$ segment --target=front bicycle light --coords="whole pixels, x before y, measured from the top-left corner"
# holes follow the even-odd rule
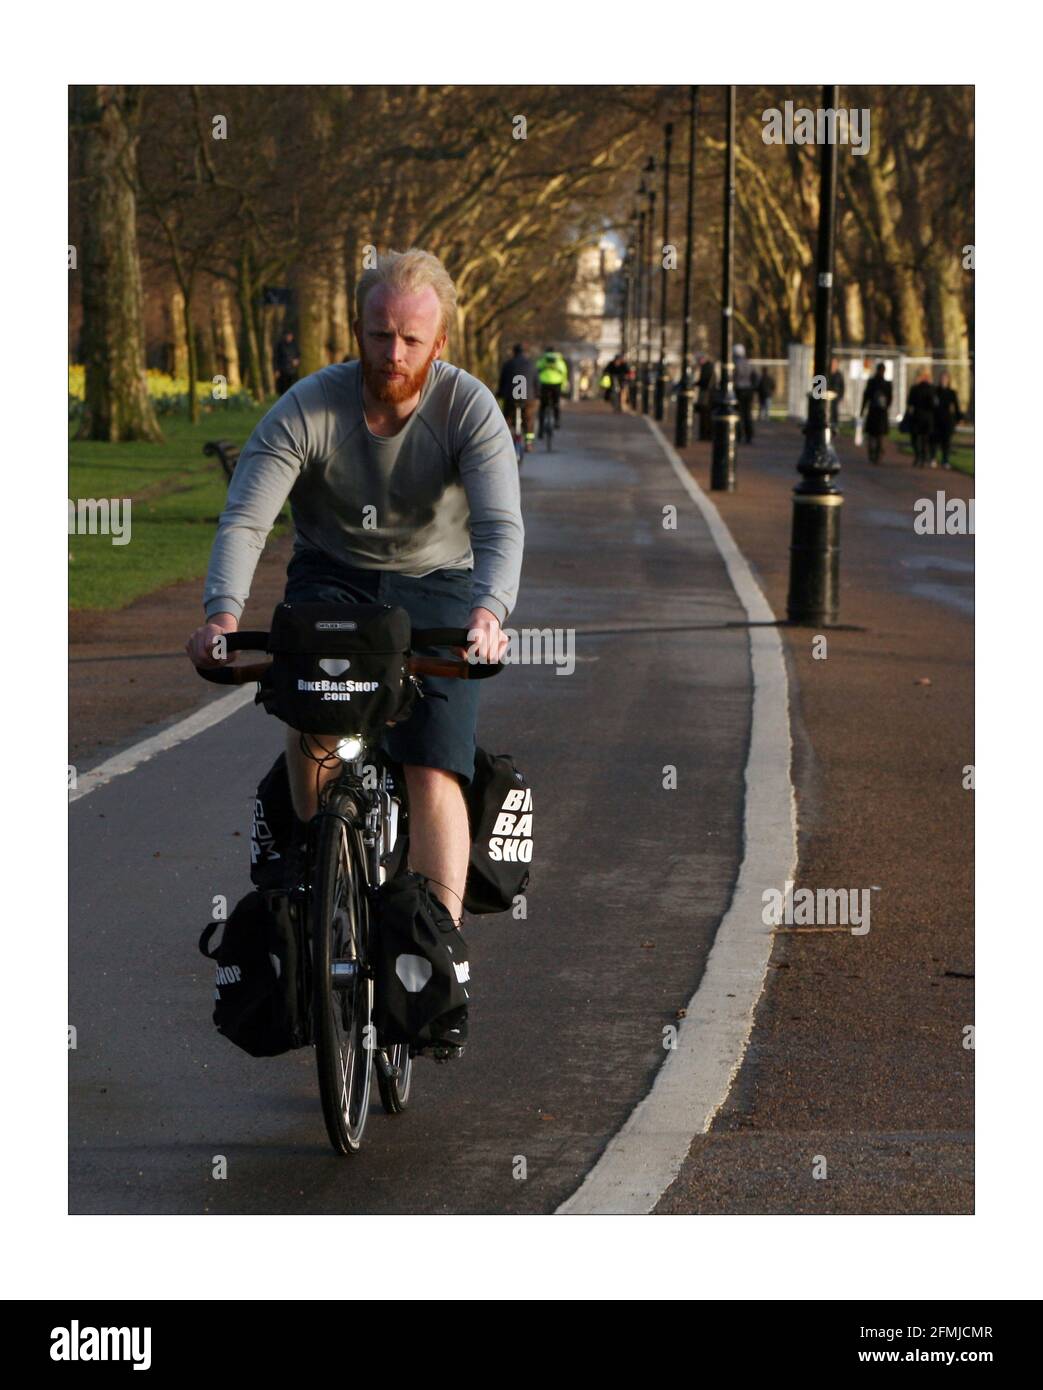
[[[362,755],[364,747],[362,739],[356,736],[346,736],[337,742],[335,752],[337,757],[346,763],[356,762]]]

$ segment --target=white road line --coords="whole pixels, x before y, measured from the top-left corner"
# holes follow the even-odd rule
[[[733,897],[720,924],[700,983],[679,1026],[676,1049],[668,1052],[652,1086],[576,1191],[558,1209],[558,1214],[645,1214],[651,1212],[679,1172],[695,1135],[706,1132],[727,1096],[742,1061],[752,1028],[754,1011],[762,991],[773,939],[769,928],[762,923],[762,891],[794,877],[797,855],[795,798],[790,773],[791,753],[787,677],[780,635],[774,627],[749,627],[753,692],[751,737],[745,773],[744,853]],[[680,482],[700,510],[726,566],[731,583],[750,623],[774,623],[774,616],[747,563],[718,512],[655,425],[645,418]]]
[[[87,796],[94,790],[129,772],[159,754],[191,738],[222,721],[253,700],[256,686],[251,683],[209,703],[189,716],[152,737],[142,741],[115,755],[87,772],[77,775],[77,786],[68,793],[70,803]]]

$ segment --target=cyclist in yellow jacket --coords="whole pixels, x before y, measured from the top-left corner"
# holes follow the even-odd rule
[[[554,429],[560,428],[560,420],[561,416],[560,403],[562,391],[568,389],[568,366],[563,356],[552,347],[547,347],[537,362],[536,369],[540,392],[541,424],[545,408],[549,405],[554,409]]]

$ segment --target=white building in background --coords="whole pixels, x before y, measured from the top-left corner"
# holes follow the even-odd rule
[[[579,255],[575,282],[566,303],[567,320],[570,326],[570,336],[559,348],[574,365],[574,390],[580,376],[585,374],[597,390],[596,368],[602,368],[622,348],[621,321],[625,300],[622,248],[614,238],[605,235],[598,243],[583,248]],[[675,381],[680,375],[681,328],[671,321],[666,329],[666,359],[671,376]],[[646,344],[650,334],[649,357],[654,362],[658,362],[660,341],[658,316],[661,290],[657,277],[652,286],[652,324],[646,326]],[[635,343],[630,343],[631,358],[636,360]],[[696,333],[704,337],[705,331],[700,326]]]
[[[620,316],[623,306],[622,256],[618,244],[606,235],[599,243],[586,246],[579,253],[576,277],[566,302],[566,313],[570,336],[558,346],[572,366],[572,386],[575,395],[581,378],[586,376],[593,391],[597,390],[596,368],[602,367],[620,350],[621,338]]]

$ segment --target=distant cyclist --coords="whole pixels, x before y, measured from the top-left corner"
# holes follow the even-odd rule
[[[547,347],[537,362],[536,368],[539,385],[541,413],[548,406],[554,410],[554,429],[560,428],[561,409],[560,405],[562,392],[568,387],[568,366],[564,357],[552,347]]]
[[[534,433],[534,417],[539,387],[536,367],[525,351],[525,345],[518,343],[513,346],[511,357],[505,361],[501,368],[497,393],[509,425],[514,428],[516,407],[521,405],[523,426],[527,450],[531,450]]]
[[[625,388],[629,372],[629,365],[622,353],[617,353],[606,367],[606,375],[609,380],[609,388],[606,397],[617,409],[621,410],[625,408]]]

